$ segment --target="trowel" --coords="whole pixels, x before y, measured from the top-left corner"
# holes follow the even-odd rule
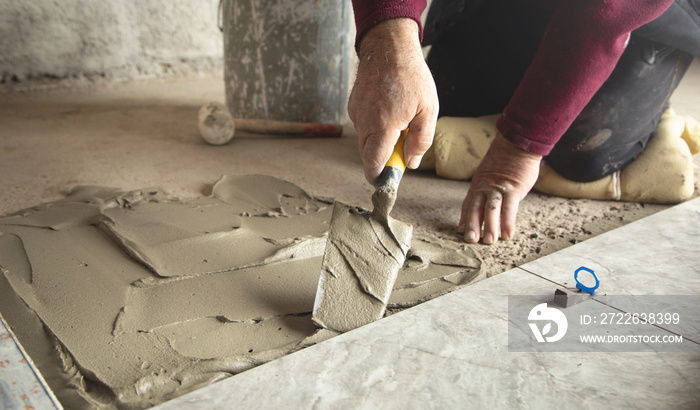
[[[364,209],[335,202],[314,305],[312,319],[319,327],[343,333],[380,319],[384,316],[389,298],[399,270],[404,264],[412,236],[412,226],[392,218],[389,214],[395,202],[398,186],[405,170],[404,151],[405,130],[401,135],[388,162],[380,175],[378,184],[372,198],[374,208],[371,212]]]

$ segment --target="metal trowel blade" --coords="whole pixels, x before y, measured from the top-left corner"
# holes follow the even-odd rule
[[[403,266],[410,244],[412,229],[411,225],[389,218],[378,218],[370,211],[336,202],[334,206],[329,235],[326,244],[312,318],[319,327],[341,332],[345,332],[375,321],[383,317],[390,294],[397,277],[399,269]]]

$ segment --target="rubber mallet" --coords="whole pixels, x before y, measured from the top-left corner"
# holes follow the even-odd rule
[[[208,143],[214,145],[222,145],[228,143],[233,137],[236,130],[265,134],[287,134],[322,137],[340,137],[342,133],[342,126],[337,124],[294,122],[254,119],[234,119],[223,104],[213,102],[201,107],[198,117],[198,128],[203,139]]]

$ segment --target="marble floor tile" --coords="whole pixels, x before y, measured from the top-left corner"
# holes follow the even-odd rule
[[[14,336],[2,315],[0,315],[0,408],[5,409],[61,409],[62,407],[25,351]]]
[[[521,268],[560,284],[574,287],[573,272],[582,265],[594,270],[600,279],[600,286],[596,294],[621,295],[700,295],[700,197],[658,213],[521,266]]]

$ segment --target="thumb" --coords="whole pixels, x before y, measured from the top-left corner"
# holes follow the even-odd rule
[[[376,186],[380,174],[393,151],[395,145],[398,140],[400,133],[400,129],[386,129],[381,133],[369,134],[364,140],[361,148],[364,170],[367,181]]]

